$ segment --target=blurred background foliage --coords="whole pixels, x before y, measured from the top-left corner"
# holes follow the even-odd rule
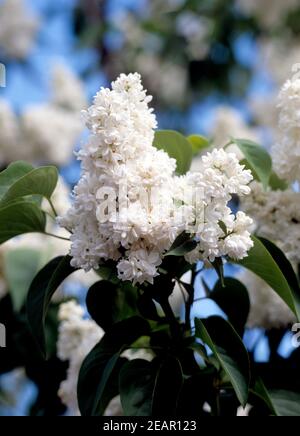
[[[176,129],[188,134],[199,133],[209,136],[216,145],[224,145],[229,135],[255,138],[267,147],[276,140],[277,130],[276,94],[291,71],[292,66],[300,60],[300,6],[298,0],[110,0],[0,0],[0,61],[6,66],[7,86],[0,89],[0,164],[3,169],[12,161],[23,159],[35,164],[46,163],[57,165],[70,190],[79,177],[79,165],[73,154],[87,135],[79,119],[79,110],[88,105],[100,86],[106,86],[120,74],[137,71],[142,74],[145,85],[153,96],[160,128]],[[8,348],[0,350],[0,414],[26,414],[45,415],[62,414],[65,410],[57,395],[59,383],[64,379],[67,366],[56,357],[57,303],[54,302],[48,328],[53,347],[53,354],[49,362],[42,364],[36,356],[24,315],[24,300],[14,306],[13,283],[29,282],[28,267],[13,272],[1,260],[0,322],[6,324],[8,333]],[[275,388],[295,388],[294,379],[299,361],[299,352],[294,352],[286,346],[287,329],[266,332],[258,329],[244,337],[260,370],[273,384],[277,373],[286,372],[285,386]],[[59,249],[51,247],[43,240],[33,242],[33,237],[25,241],[26,248],[35,246],[43,266],[53,253],[61,254]],[[86,284],[80,281],[67,285],[62,298],[69,298],[70,294],[83,301]],[[0,257],[16,259],[15,247],[4,244]],[[200,307],[196,304],[194,313],[217,311],[216,307]],[[36,270],[36,256],[32,255],[31,270],[34,277]],[[272,367],[268,364],[271,355]]]

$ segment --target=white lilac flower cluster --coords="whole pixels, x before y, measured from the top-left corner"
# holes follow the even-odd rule
[[[280,297],[262,280],[257,276],[249,271],[242,273],[239,278],[248,289],[251,306],[249,317],[247,323],[247,328],[263,328],[268,330],[274,328],[282,328],[287,326],[296,322],[296,318],[292,311]]]
[[[103,330],[93,321],[88,319],[84,319],[84,311],[81,306],[74,301],[67,302],[60,305],[59,316],[60,323],[59,330],[59,334],[57,346],[59,358],[64,361],[69,361],[69,366],[66,380],[62,382],[59,390],[59,394],[63,402],[68,408],[68,413],[72,415],[79,415],[77,399],[77,385],[79,372],[83,361],[88,354],[92,349],[100,340],[104,334]]]
[[[254,219],[256,233],[260,236],[273,241],[282,249],[291,262],[300,263],[300,193],[292,191],[292,189],[272,191],[271,190],[265,191],[262,185],[256,181],[251,184],[251,193],[249,197],[242,200],[242,209]]]
[[[140,74],[120,75],[112,85],[112,89],[101,89],[95,98],[94,103],[84,114],[87,126],[91,131],[90,139],[79,154],[82,164],[82,175],[74,193],[74,204],[66,216],[60,219],[60,224],[71,231],[71,246],[72,265],[87,270],[97,268],[102,261],[109,260],[117,261],[119,279],[136,283],[153,282],[164,255],[176,238],[184,231],[189,231],[199,242],[197,248],[186,257],[188,261],[208,260],[213,261],[218,257],[227,255],[236,259],[244,258],[252,245],[249,230],[252,221],[242,211],[235,217],[228,206],[233,194],[246,195],[250,193],[249,184],[253,176],[240,165],[235,155],[221,150],[215,150],[202,157],[199,172],[180,177],[175,175],[176,162],[163,151],[153,147],[154,131],[157,125],[155,116],[148,105],[151,100],[142,87]],[[224,224],[227,230],[225,235]]]
[[[4,164],[21,159],[35,163],[52,163],[60,166],[68,163],[71,157],[77,141],[83,128],[78,109],[86,105],[85,93],[81,82],[74,74],[61,64],[57,64],[53,70],[52,91],[52,97],[49,103],[33,105],[25,108],[23,113],[18,118],[11,106],[6,100],[0,99],[0,163]]]
[[[268,29],[271,28],[276,27],[284,23],[284,20],[290,12],[298,8],[299,4],[298,0],[288,0],[284,1],[280,0],[236,0],[236,4],[245,15],[253,16],[257,19],[260,24]]]
[[[287,81],[281,90],[279,97],[279,101],[278,106],[280,110],[279,125],[279,136],[278,141],[274,146],[272,150],[272,155],[274,163],[274,167],[279,176],[291,182],[296,181],[300,181],[300,96],[300,78],[296,78]]]
[[[24,4],[24,0],[4,0],[0,5],[0,50],[8,56],[12,58],[23,59],[27,56],[32,49],[39,26],[39,19],[28,12],[26,5]]]

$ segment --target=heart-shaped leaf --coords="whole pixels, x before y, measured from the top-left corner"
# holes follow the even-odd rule
[[[272,160],[268,152],[264,148],[252,141],[244,139],[234,139],[231,141],[238,146],[245,158],[246,167],[250,169],[255,179],[259,180],[265,188],[267,188],[270,180],[272,169]]]
[[[214,356],[227,375],[232,385],[241,404],[245,407],[248,401],[250,378],[250,366],[248,353],[242,341],[230,323],[219,317],[212,317],[208,319],[195,319],[196,336],[204,342],[211,350]]]
[[[19,198],[37,195],[50,199],[54,191],[57,184],[58,178],[58,172],[56,167],[51,166],[47,167],[42,167],[35,169],[27,173],[15,181],[7,190],[3,196],[1,200],[1,205],[6,204]]]
[[[71,260],[71,256],[61,256],[54,259],[45,266],[35,277],[30,287],[27,299],[27,316],[31,331],[43,356],[46,357],[45,323],[48,310],[50,305],[51,299],[57,289],[69,275],[77,270],[70,265]]]
[[[22,200],[9,204],[0,208],[0,244],[1,244],[16,236],[23,234],[35,232],[45,232],[46,220],[45,215],[35,203]]]
[[[192,162],[193,156],[193,152],[191,143],[184,136],[178,132],[169,130],[163,130],[155,132],[155,137],[153,145],[160,150],[164,150],[168,155],[176,160],[177,164],[177,173],[181,175],[186,174],[189,170]]]

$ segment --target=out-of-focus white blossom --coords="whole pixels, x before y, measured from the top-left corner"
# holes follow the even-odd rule
[[[134,67],[142,76],[150,92],[158,96],[161,102],[169,106],[182,106],[186,102],[188,91],[188,73],[184,65],[160,54],[162,41],[161,38],[145,30],[140,24],[139,20],[133,14],[127,13],[119,17],[117,15],[115,25],[122,33],[124,37],[124,50],[118,54],[118,59],[114,59],[116,64],[112,66],[114,71],[124,70],[130,70]],[[198,56],[207,49],[207,44],[198,44],[196,43],[189,48],[194,49]],[[150,7],[157,11],[152,13],[161,15],[164,8],[167,7],[166,2],[159,4],[158,9],[151,3]],[[156,74],[158,70],[161,74]]]
[[[300,208],[299,206],[300,194],[296,193],[291,190],[283,191],[265,191],[263,187],[260,183],[254,182],[251,185],[251,195],[243,200],[242,207],[254,220],[256,233],[260,236],[273,240],[285,253],[291,261],[299,262],[300,258],[299,244],[300,234]],[[240,279],[247,288],[249,292],[251,305],[251,310],[248,322],[248,328],[261,327],[266,329],[284,327],[293,322],[295,318],[292,312],[282,300],[266,283],[250,272],[248,271],[241,274]]]
[[[239,407],[237,412],[237,416],[242,417],[248,417],[251,411],[252,407],[251,405],[247,404],[245,408],[241,406]]]
[[[40,24],[38,18],[29,13],[26,5],[23,0],[5,0],[0,3],[0,50],[10,57],[20,59],[24,59],[29,54],[33,47],[37,32]]]
[[[54,68],[52,86],[52,96],[50,102],[45,104],[36,104],[25,108],[20,117],[16,116],[9,103],[4,100],[0,100],[0,164],[7,164],[15,160],[23,160],[35,163],[52,163],[61,166],[65,165],[69,162],[76,144],[84,127],[80,115],[80,108],[87,106],[81,81],[63,65],[59,64]]]
[[[300,79],[296,78],[295,80],[288,80],[283,87],[279,95],[278,106],[280,110],[279,123],[279,135],[277,143],[274,146],[272,150],[272,155],[275,169],[279,176],[291,182],[300,180]]]
[[[292,37],[289,35],[280,35],[280,37],[265,38],[259,39],[259,49],[260,55],[258,59],[258,68],[262,67],[267,70],[269,76],[273,81],[277,87],[281,87],[286,82],[286,78],[289,77],[292,69],[295,65],[299,64],[300,54],[300,45],[298,39]]]
[[[188,93],[188,75],[184,66],[171,62],[166,59],[162,59],[154,53],[141,53],[135,56],[135,61],[137,69],[142,75],[150,90],[155,92],[159,97],[161,101],[168,105],[181,105]],[[160,74],[156,73],[160,70]]]
[[[87,103],[85,92],[83,85],[79,78],[70,71],[65,65],[61,64],[56,64],[53,70],[53,75],[52,84],[53,94],[52,103],[56,106],[72,111],[81,111],[83,107],[85,107]]]
[[[268,95],[256,95],[251,98],[249,102],[256,124],[265,129],[267,129],[268,134],[270,137],[273,145],[275,139],[277,141],[278,133],[278,127],[279,111],[277,105],[277,94],[272,93],[268,93]]]
[[[286,327],[296,321],[295,315],[293,313],[282,299],[261,279],[249,271],[246,271],[240,275],[240,279],[247,288],[249,293],[251,307],[247,325],[250,329],[256,327],[268,329]]]
[[[4,253],[3,246],[1,246],[0,249],[0,300],[6,296],[8,291],[7,282],[5,277],[4,264]]]
[[[72,248],[71,246],[72,265],[88,270],[98,267],[101,262],[107,260],[118,260],[118,272],[121,279],[141,283],[146,282],[153,283],[165,253],[171,246],[177,236],[193,227],[189,232],[199,240],[199,246],[187,259],[195,261],[208,259],[212,262],[218,256],[229,255],[236,259],[245,257],[252,244],[248,229],[251,222],[243,213],[235,217],[228,206],[232,194],[247,195],[251,191],[248,186],[253,176],[240,165],[235,155],[221,150],[214,150],[201,158],[199,173],[189,173],[183,177],[175,176],[176,162],[163,151],[152,146],[157,119],[148,105],[151,100],[142,87],[140,74],[121,75],[112,85],[112,90],[102,89],[96,96],[93,104],[84,114],[87,125],[92,134],[89,141],[79,153],[79,157],[82,161],[82,176],[74,191],[75,201],[67,215],[60,220],[61,225],[71,231]],[[227,225],[228,233],[224,234],[220,221]],[[196,202],[194,196],[197,191],[202,195]],[[142,203],[141,192],[145,194],[144,199],[152,201]]]
[[[286,81],[286,78],[290,76],[292,70],[295,76],[300,69],[299,61],[300,59],[300,47],[299,40],[293,37],[289,34],[284,35],[260,38],[259,41],[259,55],[256,68],[259,71],[267,72],[269,80],[273,81],[273,89],[264,94],[254,92],[250,99],[249,104],[252,111],[255,122],[257,125],[264,128],[264,141],[270,146],[280,142],[281,131],[278,124],[280,109],[277,104],[278,94],[280,89]]]
[[[237,5],[244,14],[246,15],[255,17],[261,25],[267,28],[267,29],[279,26],[283,24],[289,13],[299,8],[299,4],[298,0],[288,0],[284,1],[280,0],[236,0]]]
[[[300,193],[294,191],[290,189],[283,191],[279,190],[275,191],[265,191],[260,183],[254,182],[251,185],[251,195],[242,201],[242,207],[245,212],[254,219],[256,233],[260,236],[272,240],[279,246],[289,259],[290,261],[300,263]]]
[[[122,406],[120,396],[117,396],[110,402],[104,414],[104,416],[111,416],[113,417],[122,416],[124,415]]]
[[[66,380],[62,382],[59,390],[59,394],[63,402],[68,408],[68,414],[73,415],[80,415],[77,399],[77,388],[78,378],[81,366],[85,358],[94,347],[103,337],[104,331],[92,320],[84,318],[84,311],[79,304],[74,301],[69,302],[61,304],[59,312],[59,319],[60,321],[58,343],[57,342],[58,352],[58,356],[62,361],[69,360],[69,366]],[[128,350],[123,353],[122,356],[129,359],[142,359],[151,360],[153,356],[141,348],[140,350]],[[107,416],[118,416],[123,414],[119,396],[109,404],[105,414]]]
[[[254,220],[254,230],[259,236],[267,238],[277,244],[293,264],[299,264],[300,260],[300,193],[292,191],[292,189],[272,191],[270,190],[266,191],[261,184],[254,181],[251,185],[251,195],[244,199],[241,206]],[[295,318],[292,312],[277,294],[264,282],[249,272],[246,272],[241,275],[241,280],[249,290],[251,303],[251,311],[248,323],[249,327],[277,328],[284,327],[293,322]]]
[[[232,138],[241,139],[247,139],[255,142],[259,142],[259,136],[255,129],[249,126],[245,121],[239,111],[229,106],[219,106],[215,112],[213,122],[208,134],[212,139],[213,146],[217,148],[223,148],[226,146],[227,151],[236,155],[239,161],[245,158],[236,144],[228,145]],[[193,159],[191,171],[198,172],[201,166],[201,156],[197,156]]]
[[[258,143],[258,135],[254,128],[251,128],[245,121],[240,112],[232,107],[226,106],[220,106],[216,111],[214,121],[211,129],[209,133],[213,140],[213,144],[217,147],[223,147],[229,143],[232,138],[245,139],[251,140]],[[230,146],[228,150],[236,153],[238,157],[241,157],[241,153],[236,146]]]
[[[209,39],[210,33],[212,29],[212,22],[208,19],[190,11],[186,11],[178,15],[176,22],[176,28],[178,34],[183,36],[186,40],[188,45],[187,49],[192,59],[196,60],[200,60],[206,57],[208,53],[210,45],[209,44]]]
[[[20,138],[20,134],[19,129],[18,120],[9,102],[1,98],[0,101],[0,163],[9,162],[15,159],[16,155],[16,150],[18,141]]]
[[[84,319],[84,312],[80,305],[73,301],[61,304],[59,312],[59,319],[61,322],[59,328],[59,336],[57,345],[58,349],[58,356],[62,361],[69,360],[69,366],[66,380],[62,382],[59,390],[59,394],[63,402],[68,408],[69,415],[79,415],[77,399],[77,384],[79,372],[83,361],[88,354],[100,340],[104,334],[103,330],[93,321],[88,319]]]
[[[54,162],[58,165],[63,165],[67,163],[72,155],[72,153],[83,127],[78,117],[66,110],[56,107],[50,104],[28,107],[21,116],[21,126],[25,141],[19,149],[19,157],[31,161],[41,160],[43,162]]]
[[[91,349],[97,344],[104,334],[103,330],[93,321],[84,318],[84,310],[79,304],[72,300],[66,303],[61,304],[59,312],[59,319],[61,322],[59,329],[58,352],[58,357],[63,360],[68,360],[80,349],[82,349],[85,344],[84,350],[89,350],[84,352],[84,357],[88,354]]]

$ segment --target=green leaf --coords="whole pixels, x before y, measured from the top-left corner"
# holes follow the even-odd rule
[[[116,324],[106,333],[102,339],[89,354],[84,361],[80,371],[78,383],[78,403],[82,416],[102,416],[110,400],[119,393],[116,384],[116,380],[118,380],[119,373],[125,361],[119,358],[120,354],[127,348],[141,337],[149,335],[150,331],[149,325],[146,320],[139,317],[133,317]]]
[[[109,402],[113,398],[113,394],[110,392],[115,392],[115,388],[116,384],[114,382],[116,378],[118,378],[119,373],[122,367],[126,360],[121,359],[119,353],[115,353],[106,364],[106,357],[105,360],[105,365],[103,369],[101,380],[99,384],[96,392],[95,399],[92,411],[92,416],[98,416],[98,410],[102,416]],[[114,389],[110,391],[111,387],[111,381]]]
[[[178,405],[180,392],[183,385],[184,379],[181,365],[179,361],[176,357],[170,355],[163,360],[160,366],[156,376],[154,390],[152,398],[152,415],[155,417],[159,417],[163,418],[176,416],[176,413]]]
[[[227,315],[230,322],[239,334],[243,335],[244,328],[248,318],[250,310],[250,301],[248,292],[245,286],[239,281],[233,278],[225,278],[223,287],[220,279],[216,284],[212,292],[210,293],[209,298],[216,302],[218,305],[224,312]],[[238,306],[238,310],[236,309]]]
[[[193,156],[193,152],[191,144],[183,135],[175,131],[165,130],[161,131],[157,131],[155,134],[155,137],[153,145],[158,149],[167,152],[169,156],[175,159],[177,163],[177,173],[181,175],[185,174],[189,171],[192,161]]]
[[[228,231],[227,227],[223,221],[219,221],[218,224],[223,232],[226,237],[228,235]]]
[[[197,242],[192,238],[190,234],[184,232],[178,236],[172,245],[170,249],[165,255],[165,257],[172,256],[180,257],[194,250],[197,246]]]
[[[250,366],[248,354],[241,339],[236,332],[230,323],[219,317],[212,317],[205,320],[195,319],[196,337],[200,338],[205,344],[209,346],[215,357],[227,375],[232,385],[241,404],[245,407],[247,403],[248,399],[250,379]]]
[[[266,282],[282,299],[295,314],[299,321],[300,319],[300,309],[299,298],[296,290],[292,289],[298,285],[297,280],[294,276],[293,269],[289,262],[281,251],[269,241],[252,237],[254,243],[254,247],[249,252],[247,257],[235,263],[248,269],[254,273]]]
[[[156,360],[150,363],[146,361],[137,359],[127,363],[123,367],[120,373],[120,388],[121,400],[125,416],[139,416],[172,417],[176,417],[180,393],[184,382],[181,365],[178,359],[173,356],[167,356],[160,361]]]
[[[211,262],[211,264],[215,270],[218,276],[222,286],[224,287],[225,286],[224,279],[224,270],[223,259],[221,258],[216,258],[214,262]]]
[[[259,378],[256,382],[254,388],[253,390],[252,388],[252,393],[262,399],[265,403],[272,413],[273,415],[277,416],[276,410],[275,409],[268,391],[261,378]]]
[[[16,236],[27,233],[38,232],[44,232],[46,224],[46,219],[45,215],[35,203],[21,200],[14,203],[12,203],[0,208],[0,244],[1,244]]]
[[[254,178],[258,179],[263,185],[266,190],[268,186],[272,170],[272,160],[268,152],[264,148],[252,141],[243,139],[233,139],[232,141],[239,147],[247,162],[247,168],[251,169],[253,174]]]
[[[10,187],[19,179],[33,170],[34,168],[33,166],[25,162],[21,161],[17,161],[8,166],[5,170],[0,173],[0,201],[1,201],[3,197]]]
[[[137,295],[137,290],[130,284],[121,283],[115,284],[108,281],[104,280],[94,284],[89,290],[87,295],[86,302],[89,313],[99,326],[101,326],[105,331],[114,324],[120,321],[131,317],[137,313],[136,305]]]
[[[179,257],[184,256],[184,255],[189,253],[194,250],[197,246],[198,245],[196,241],[194,240],[191,240],[187,241],[183,244],[175,249],[168,252],[165,256],[175,256]]]
[[[206,349],[204,345],[198,343],[194,343],[190,346],[190,350],[191,349],[196,353],[206,362],[208,358],[207,350]]]
[[[279,178],[275,172],[272,172],[271,175],[269,183],[270,188],[275,191],[278,190],[284,191],[284,190],[288,189],[288,183],[284,180]]]
[[[283,252],[272,242],[264,238],[258,238],[263,244],[269,252],[281,270],[287,281],[293,293],[295,300],[299,299],[300,291],[298,279],[296,274],[292,265]]]
[[[281,390],[277,391],[270,391],[270,396],[271,400],[276,412],[277,416],[300,416],[300,394],[294,392]]]
[[[120,372],[119,380],[121,401],[122,406],[125,416],[151,416],[152,412],[152,399],[155,379],[153,372],[153,365],[147,361],[139,359],[135,359],[126,363],[123,367]]]
[[[179,417],[189,418],[200,417],[206,414],[203,409],[205,403],[209,403],[211,399],[215,397],[215,386],[214,388],[215,370],[211,366],[196,372],[190,377],[185,377],[184,384],[180,394],[179,407]]]
[[[300,416],[300,394],[294,392],[283,390],[268,390],[260,378],[256,383],[254,388],[253,393],[262,399],[271,411],[272,415],[277,416]]]
[[[46,357],[45,324],[47,313],[50,305],[51,299],[57,289],[69,275],[77,270],[70,265],[71,260],[71,256],[61,256],[54,259],[45,266],[37,275],[34,279],[30,287],[27,299],[27,315],[30,328],[32,333],[43,356]]]
[[[153,300],[150,295],[149,296],[147,292],[145,292],[141,295],[140,295],[137,301],[137,308],[140,314],[145,318],[149,320],[158,321],[160,320],[160,318],[157,311],[157,308]]]
[[[98,269],[94,272],[103,280],[105,280],[115,284],[119,284],[121,282],[117,274],[117,263],[113,261],[107,261],[102,265],[100,265]]]
[[[5,204],[20,198],[29,196],[38,195],[50,199],[56,187],[58,179],[58,172],[56,167],[51,166],[47,167],[42,167],[35,169],[24,175],[14,182],[9,188],[4,195],[1,200],[1,204]]]
[[[110,354],[105,353],[101,348],[99,343],[88,355],[84,361],[80,370],[77,388],[77,392],[79,408],[82,416],[102,416],[111,400],[119,394],[118,380],[120,371],[127,360],[120,357],[120,353]]]
[[[14,310],[19,312],[26,300],[26,297],[31,283],[34,277],[38,272],[40,264],[40,251],[28,248],[15,248],[17,249],[10,250],[4,253],[4,271],[14,308]]]
[[[201,135],[195,134],[193,135],[191,135],[187,138],[190,143],[191,143],[193,152],[194,155],[198,155],[200,153],[204,150],[210,147],[211,144],[209,140],[205,137]]]

